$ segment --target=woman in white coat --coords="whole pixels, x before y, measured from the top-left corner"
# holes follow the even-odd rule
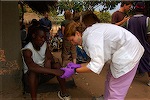
[[[110,65],[110,69],[108,72],[105,87],[104,100],[124,100],[124,99],[131,84],[135,75],[138,65],[139,61],[143,55],[144,49],[143,47],[135,36],[131,33],[125,29],[119,26],[111,24],[101,23],[97,23],[97,20],[92,16],[96,16],[92,13],[83,16],[83,23],[72,22],[67,25],[65,29],[65,35],[70,42],[74,45],[82,45],[82,46],[87,54],[91,59],[90,63],[84,64],[79,64],[69,63],[66,68],[61,68],[66,72],[60,77],[63,78],[67,78],[74,74],[74,70],[79,73],[88,72],[93,72],[99,74],[101,71],[105,63],[110,60],[111,61]]]

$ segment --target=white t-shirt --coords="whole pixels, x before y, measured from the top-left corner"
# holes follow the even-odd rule
[[[44,66],[45,56],[45,54],[47,46],[46,42],[43,44],[39,51],[35,50],[31,42],[30,42],[21,50],[26,50],[27,49],[31,51],[32,53],[32,58],[35,63],[42,67]],[[28,70],[28,68],[24,60],[24,58],[22,55],[23,60],[24,72],[25,74]]]
[[[91,60],[87,66],[90,69],[94,72],[98,74],[100,73],[106,61],[111,60],[111,64],[110,66],[111,72],[114,78],[117,78],[127,73],[133,69],[134,67],[139,61],[143,54],[144,50],[143,46],[140,43],[136,37],[131,33],[125,29],[119,26],[112,24],[101,23],[97,23],[88,28],[83,32],[83,36],[82,37],[83,41],[82,45],[87,54],[91,59]]]

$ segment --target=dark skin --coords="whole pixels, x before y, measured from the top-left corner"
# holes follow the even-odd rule
[[[39,79],[38,75],[41,74],[47,75],[52,74],[57,76],[57,80],[58,80],[60,85],[61,91],[64,94],[66,94],[65,79],[60,78],[59,76],[63,75],[64,71],[60,70],[61,66],[60,63],[55,63],[53,57],[53,56],[50,51],[48,46],[47,45],[45,56],[44,67],[42,67],[35,63],[32,58],[32,53],[29,49],[23,50],[23,54],[24,60],[27,65],[29,70],[27,71],[28,75],[27,79],[29,84],[30,92],[32,100],[37,100],[37,90],[39,82],[38,79],[39,81],[38,77]],[[39,49],[40,51],[40,47],[44,44],[46,35],[45,34],[43,31],[39,30],[37,34],[36,35],[34,34],[32,35],[33,39],[32,39],[33,41],[32,42],[34,49],[38,51]]]

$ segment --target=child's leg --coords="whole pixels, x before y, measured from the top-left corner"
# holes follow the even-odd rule
[[[58,75],[57,79],[60,85],[62,95],[63,94],[69,94],[67,93],[66,84],[66,80],[62,78],[61,79]],[[52,68],[56,69],[60,69],[61,68],[61,64],[59,62],[54,64],[53,63]]]
[[[38,78],[37,74],[33,72],[29,72],[28,75],[28,79],[30,91],[31,96],[32,100],[37,100],[37,92],[38,82]]]
[[[122,76],[118,78],[114,78],[109,70],[109,73],[108,71],[107,79],[105,85],[105,87],[104,100],[124,100],[124,99],[131,84],[136,73],[136,72],[138,65],[137,63],[136,66],[129,72]]]

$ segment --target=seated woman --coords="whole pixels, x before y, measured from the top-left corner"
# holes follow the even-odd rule
[[[29,87],[32,100],[37,100],[37,93],[38,85],[42,82],[46,82],[50,79],[55,76],[57,76],[57,80],[58,80],[60,85],[61,91],[58,92],[58,95],[61,99],[66,100],[70,100],[70,97],[67,92],[65,85],[65,79],[60,78],[59,76],[60,76],[64,73],[61,69],[60,71],[61,66],[59,62],[58,63],[54,62],[53,56],[50,51],[48,44],[47,46],[46,37],[46,33],[42,27],[37,27],[33,28],[33,29],[31,37],[32,35],[32,37],[29,43],[23,48],[22,49],[22,53],[24,68],[24,78],[25,82]]]

